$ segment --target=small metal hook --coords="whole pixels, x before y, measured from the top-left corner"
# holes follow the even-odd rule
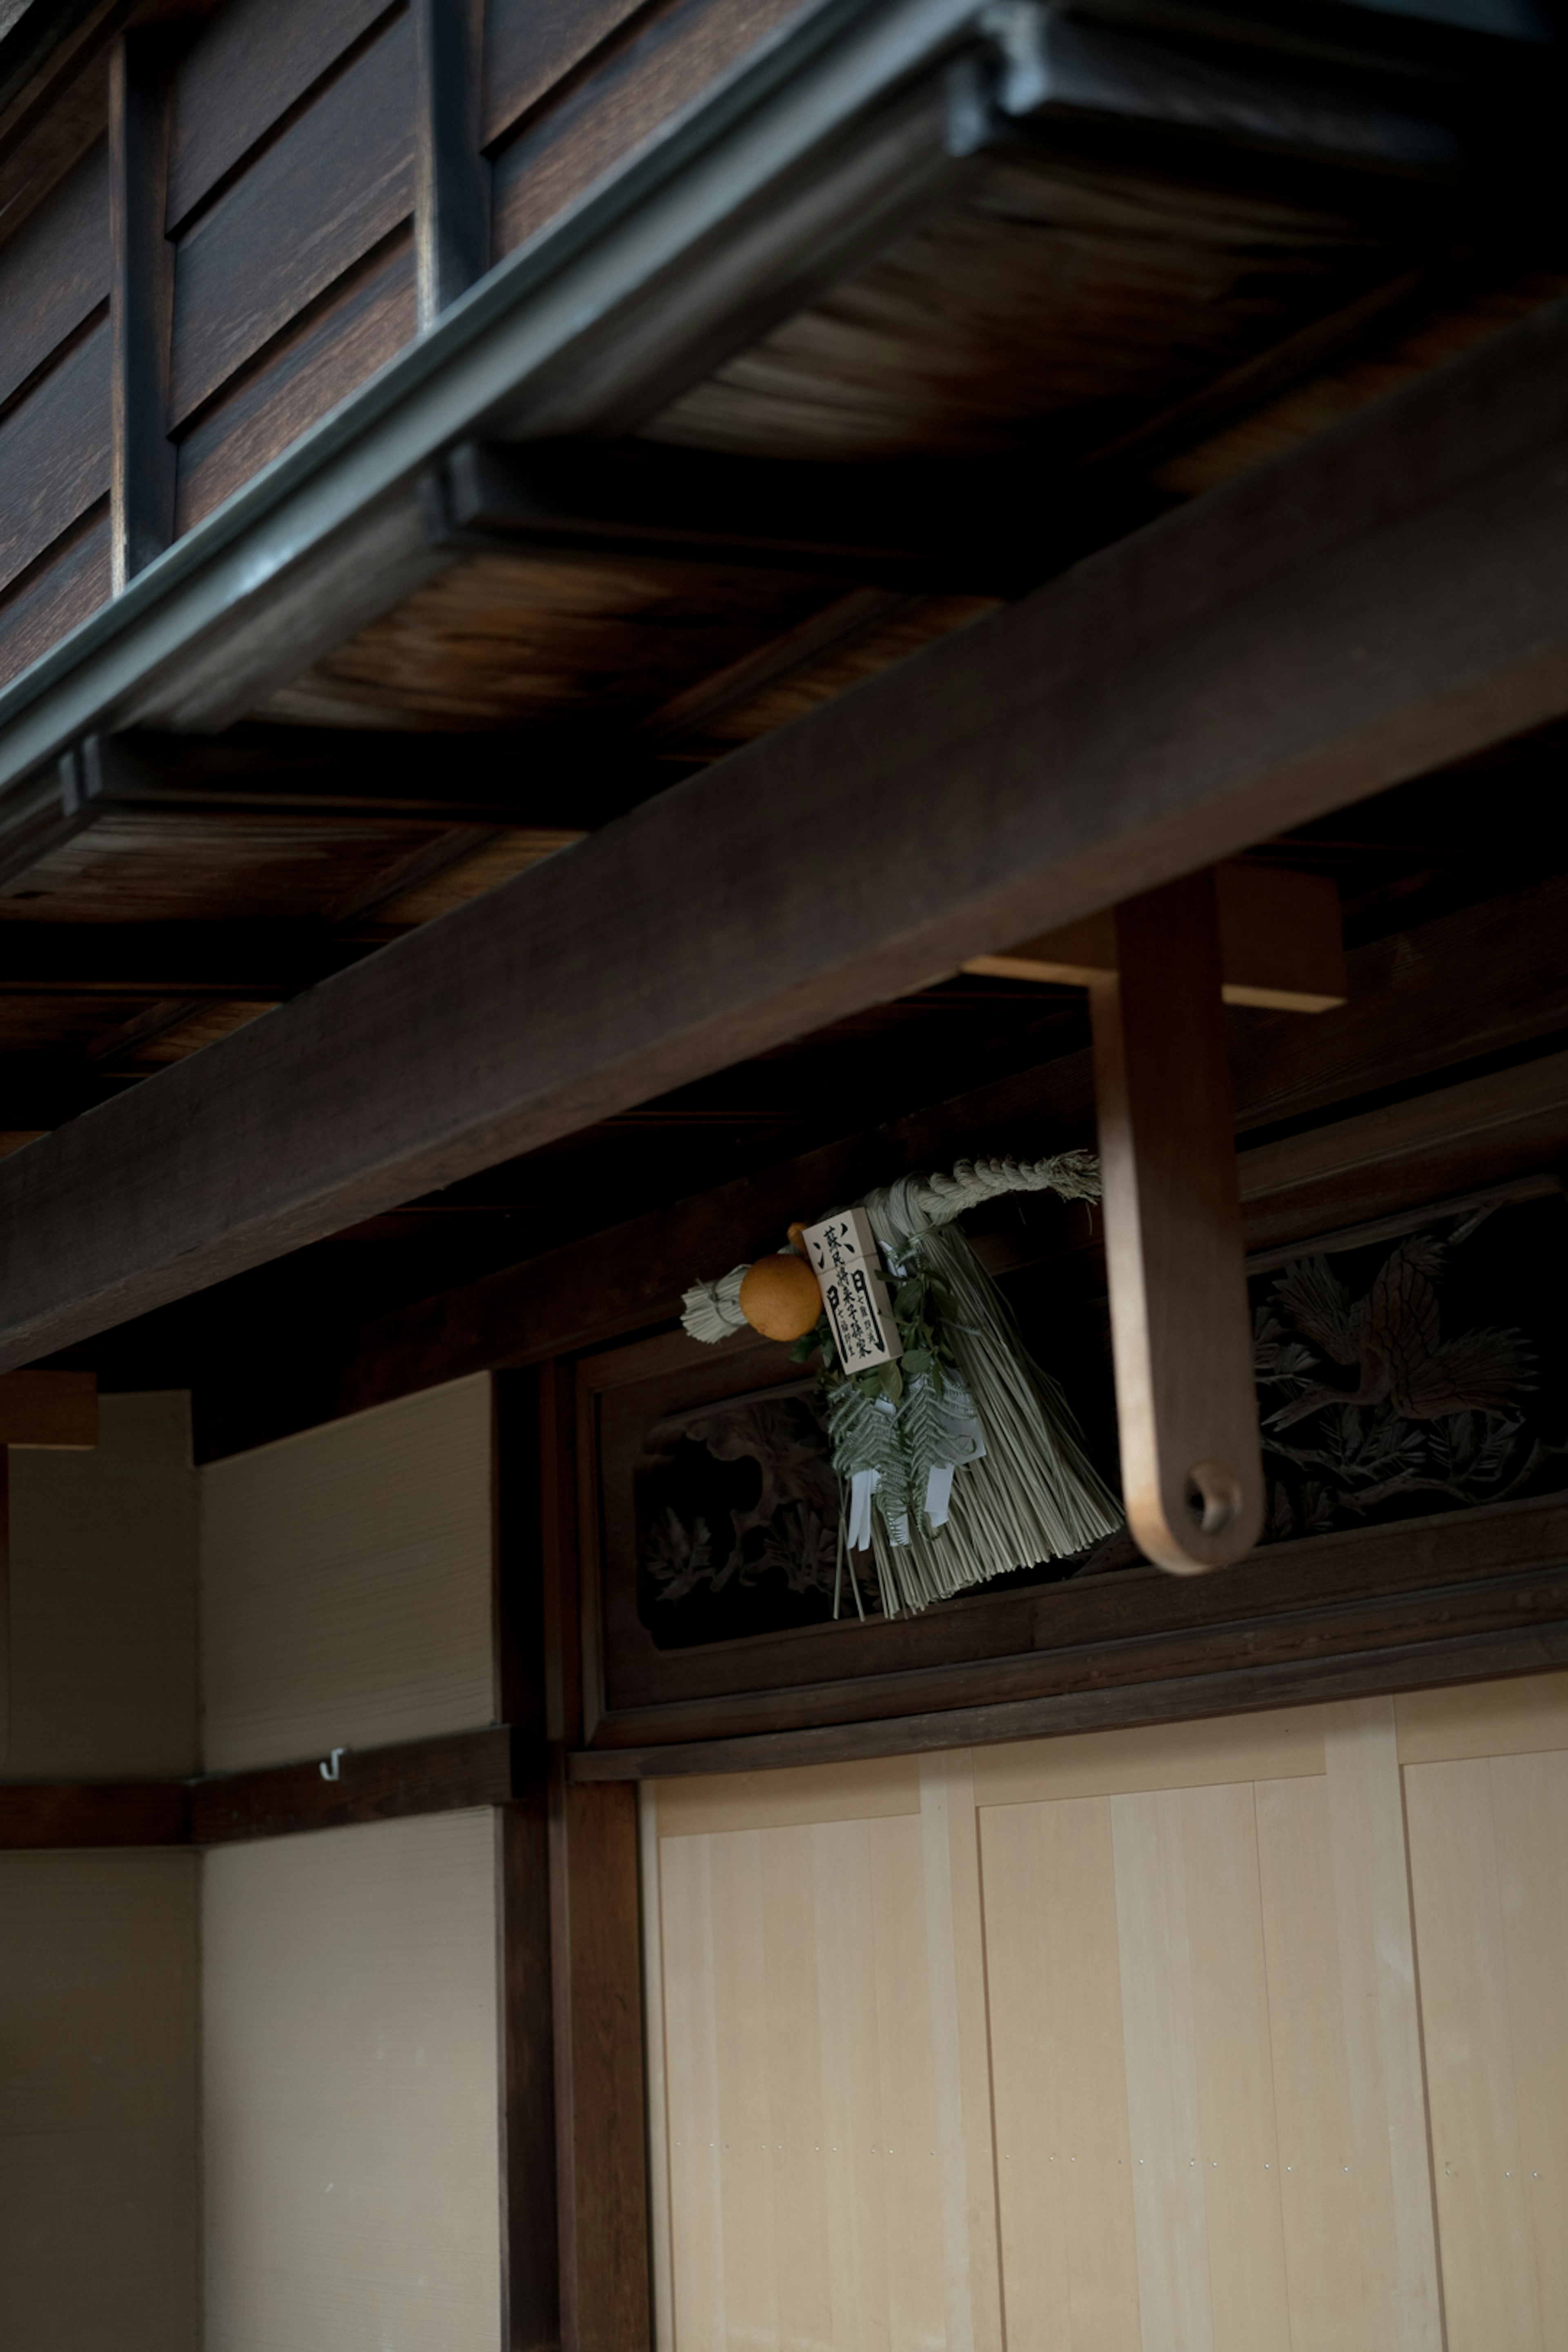
[[[330,1781],[338,1781],[341,1776],[341,1759],[348,1751],[344,1747],[334,1747],[331,1752],[330,1762],[324,1761],[320,1764],[319,1768],[322,1780]]]

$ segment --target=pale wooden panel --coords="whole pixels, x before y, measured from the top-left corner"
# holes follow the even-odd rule
[[[1441,2336],[1403,1832],[1390,1702],[1378,1700],[1328,1713],[1326,1779],[1263,1783],[1255,1790],[1293,2352],[1439,2352]]]
[[[1568,1673],[1559,1673],[1404,1695],[1394,1701],[1401,1763],[1418,1764],[1455,1759],[1568,1749]]]
[[[1100,1797],[989,1809],[981,1817],[1003,2263],[1009,2344],[1039,2352],[1139,2352],[1142,2346],[1110,1800]]]
[[[1288,2352],[1290,2339],[1268,2036],[1268,1997],[1252,1792],[1247,1785],[1120,1795],[1110,1801],[1143,2351]]]
[[[660,1838],[920,1813],[921,1801],[919,1760],[912,1756],[710,1777],[701,1775],[657,1782],[658,1834]]]
[[[1441,2336],[1432,2188],[1409,1895],[1409,1871],[1394,1708],[1389,1698],[1371,1698],[1323,1708],[1328,1807],[1342,1979],[1344,1987],[1348,2070],[1356,2130],[1352,2175],[1366,2181],[1370,2200],[1386,2179],[1394,2263],[1374,2341],[1406,2352],[1438,2352]]]
[[[731,2347],[953,2347],[953,2352],[1000,2352],[973,1827],[961,1764],[949,1759],[928,1777],[925,1811],[663,1837],[658,1853],[675,2340],[682,2352],[730,2352]]]
[[[1559,2352],[1568,2323],[1568,1755],[1530,1754],[1407,1766],[1405,1785],[1449,2352]]]
[[[206,1856],[204,1901],[205,2279],[208,2347],[224,2352],[494,2352],[500,2327],[497,2010],[494,1820],[488,1808],[216,1850]]]
[[[193,2352],[197,2340],[196,2245],[197,1944],[195,1857],[179,1852],[0,1853],[0,2344],[27,2352]]]
[[[946,2294],[946,2344],[967,2352],[1000,2352],[1003,2339],[995,2149],[991,2082],[979,1837],[972,1756],[959,1751],[921,1759],[921,1777],[925,1905],[925,1949],[929,1975],[939,2158],[943,2169],[942,2202]]]
[[[491,1633],[491,1422],[489,1376],[481,1373],[205,1467],[202,1481],[202,1588],[205,1765],[227,1770],[324,1754],[333,1746],[368,1747],[481,1725],[494,1718]]]
[[[197,1566],[196,1475],[191,1464],[188,1397],[181,1391],[103,1396],[99,1446],[91,1453],[11,1453],[11,1738],[3,1777],[21,1780],[178,1776],[197,1769],[196,1617]]]
[[[1321,1708],[1298,1708],[1263,1714],[1070,1736],[977,1749],[974,1753],[976,1801],[984,1806],[1321,1774],[1324,1769]]]

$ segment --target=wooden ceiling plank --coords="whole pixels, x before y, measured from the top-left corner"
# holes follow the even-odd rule
[[[1279,463],[1232,485],[668,794],[0,1165],[1,1365],[23,1362],[943,973],[996,941],[1067,923],[1568,710],[1568,583],[1560,491],[1568,432],[1568,310],[1555,306]]]

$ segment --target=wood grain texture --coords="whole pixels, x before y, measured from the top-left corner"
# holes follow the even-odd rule
[[[110,592],[110,533],[106,489],[103,497],[85,512],[79,525],[20,578],[0,605],[0,684],[6,683],[106,600]]]
[[[563,2352],[616,2352],[648,2342],[650,2318],[637,1801],[632,1789],[578,1789],[566,1783],[558,1758],[550,1797],[550,1874],[561,2342]]]
[[[171,423],[180,424],[304,308],[408,215],[413,201],[413,27],[400,16],[231,186],[179,241],[174,289]]]
[[[1408,1694],[1394,1703],[1401,1764],[1412,1765],[1465,1758],[1568,1750],[1568,1675],[1526,1676],[1511,1682]]]
[[[98,1444],[98,1384],[95,1374],[25,1371],[0,1376],[0,1444],[44,1450],[90,1450]]]
[[[1238,1199],[1226,1035],[1220,1003],[1222,967],[1215,881],[1209,871],[1120,906],[1116,912],[1117,969],[1089,989],[1123,1500],[1131,1530],[1145,1556],[1173,1573],[1191,1574],[1233,1564],[1251,1549],[1263,1528],[1265,1500]]]
[[[1568,2263],[1564,2263],[1567,2167],[1564,1969],[1568,1949],[1568,1751],[1409,1765],[1405,1773],[1448,2347],[1456,2352],[1542,2352],[1560,2337],[1568,2308]]]
[[[74,2348],[112,2344],[127,2352],[195,2352],[201,2339],[197,2270],[197,1877],[190,1853],[95,1853],[0,1855],[0,2008],[5,2018],[6,2061],[0,2087],[0,2336],[8,2346]]]
[[[667,1782],[646,1800],[662,1935],[647,1992],[664,2023],[663,2095],[650,2123],[668,2162],[674,2344],[861,2344],[869,2316],[883,2341],[970,2347],[1006,2339],[1047,2352],[1436,2352],[1441,2340],[1400,1785],[1390,1702],[1304,1711],[1280,1732],[1199,1722],[1118,1742],[1108,1788],[1073,1768],[999,1774],[999,1759],[951,1750],[921,1764],[919,1825],[909,1811],[856,1816],[854,1776],[795,1774],[793,1819],[773,1817],[762,1777],[712,1787],[708,1818]]]
[[[169,1781],[30,1784],[0,1783],[0,1851],[184,1845],[191,1842],[189,1791],[184,1783]]]
[[[494,2352],[500,2320],[496,1899],[492,1816],[485,1811],[330,1832],[316,1837],[230,1847],[207,1857],[203,1898],[206,2340],[247,2352],[294,2339],[332,2352],[390,2339],[416,2352]]]
[[[26,1782],[174,1778],[193,1770],[196,1761],[196,1487],[189,1456],[189,1400],[181,1392],[154,1392],[103,1397],[98,1449],[84,1453],[15,1452],[10,1455],[12,1577],[12,1738],[1,1777]]]
[[[509,1726],[343,1753],[338,1759],[338,1778],[323,1780],[321,1759],[196,1779],[189,1788],[190,1837],[199,1845],[216,1845],[397,1818],[509,1803],[515,1792],[514,1737]]]
[[[229,1770],[477,1727],[493,1718],[489,1381],[482,1376],[214,1465],[203,1472],[203,1643],[206,1769]]]
[[[284,331],[281,337],[203,411],[179,442],[176,521],[181,532],[190,528],[410,341],[416,329],[411,238],[405,229],[395,230]]]
[[[618,0],[593,0],[586,10],[552,0],[547,13],[528,15],[521,32],[502,44],[491,33],[487,70],[487,145],[546,85],[630,16],[637,18],[627,39],[608,49],[605,56],[497,153],[493,184],[492,250],[499,257],[526,240],[612,167],[682,110],[699,90],[810,5],[810,0],[743,0],[717,10],[710,0],[675,0],[675,5],[635,11]]]
[[[0,407],[4,406],[58,345],[108,297],[110,278],[109,200],[106,143],[96,142],[22,227],[0,247],[0,314],[6,321],[5,352],[0,362]]]
[[[1552,716],[1563,696],[1551,616],[1563,590],[1550,496],[1563,423],[1564,320],[1531,320],[1277,467],[1250,476],[758,746],[339,978],[0,1167],[9,1361],[24,1360],[232,1272],[913,985],[972,955],[1076,917]],[[807,847],[814,811],[848,827],[844,876],[879,866],[884,890],[826,889]],[[679,898],[646,890],[650,859],[685,879]],[[690,897],[725,911],[721,931],[683,922]],[[1041,791],[1041,744],[1069,746]],[[264,1118],[271,1149],[251,1150],[249,1119]],[[991,823],[972,822],[982,783]]]
[[[0,589],[11,583],[108,491],[110,480],[110,329],[104,320],[70,346],[55,366],[0,423],[0,474],[21,488],[0,526]]]
[[[181,61],[176,86],[166,226],[172,235],[193,211],[386,10],[386,0],[233,0],[209,16]]]
[[[940,1813],[660,1837],[659,1868],[676,2342],[697,2352],[735,2342],[858,2346],[872,2332],[893,2347],[994,2345],[996,2336],[973,2326],[974,2285],[963,2276],[970,2224],[966,2151],[942,2133],[963,2091],[963,2060],[952,2011],[960,1967],[947,1887],[928,1888],[928,1845],[945,1848],[949,1825]],[[944,1997],[950,2011],[939,2057],[932,2009]],[[963,1992],[978,1992],[965,1960]],[[996,2291],[992,2235],[990,2293]]]
[[[628,0],[487,0],[484,15],[483,70],[483,144],[490,147],[523,114],[562,80],[635,10]]]

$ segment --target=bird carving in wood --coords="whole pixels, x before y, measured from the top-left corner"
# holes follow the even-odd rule
[[[1282,1430],[1328,1405],[1375,1405],[1386,1400],[1399,1416],[1416,1421],[1462,1412],[1500,1413],[1517,1391],[1532,1386],[1528,1346],[1518,1331],[1478,1328],[1442,1339],[1436,1286],[1447,1256],[1442,1244],[1423,1234],[1399,1244],[1381,1266],[1366,1297],[1353,1300],[1322,1256],[1297,1261],[1287,1268],[1273,1295],[1302,1333],[1336,1363],[1360,1366],[1360,1384],[1352,1391],[1317,1384],[1269,1417],[1269,1427]]]

